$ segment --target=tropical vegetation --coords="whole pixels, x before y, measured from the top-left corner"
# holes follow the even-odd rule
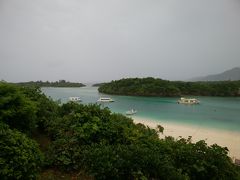
[[[120,114],[112,113],[108,108],[104,108],[99,105],[95,104],[84,105],[71,102],[60,105],[45,96],[38,87],[30,87],[18,86],[6,83],[0,83],[0,179],[59,179],[65,177],[79,179],[182,179],[240,179],[240,169],[232,161],[228,156],[228,149],[217,145],[208,146],[205,141],[201,141],[193,143],[190,136],[188,139],[168,137],[164,137],[164,128],[160,125],[154,129],[149,128],[142,124],[134,124],[132,119]],[[60,177],[56,176],[60,173]]]
[[[113,81],[104,84],[99,87],[99,92],[109,94],[123,95],[144,96],[156,96],[169,97],[173,96],[174,97],[186,95],[203,96],[240,96],[240,81],[227,81],[205,82],[192,82],[174,81],[170,81],[150,77],[146,78],[130,78]]]
[[[63,80],[58,80],[60,81],[53,82],[45,81],[47,82],[41,81],[36,81],[24,82],[16,83],[16,84],[24,86],[32,86],[47,87],[84,87],[85,85],[81,83],[73,82],[71,82]]]

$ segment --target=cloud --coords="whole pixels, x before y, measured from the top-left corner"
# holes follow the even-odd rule
[[[168,79],[188,79],[192,77],[220,72],[239,65],[240,51],[240,2],[236,0],[193,0],[150,1],[138,0],[119,0],[115,1],[107,0],[100,1],[94,0],[89,1],[63,0],[25,0],[21,1],[13,0],[1,0],[0,5],[0,78],[11,81],[46,80],[52,80],[65,79],[85,82],[94,81],[106,81],[123,77],[148,76],[153,76]]]

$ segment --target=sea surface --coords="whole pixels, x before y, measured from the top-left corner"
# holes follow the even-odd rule
[[[167,122],[184,124],[193,125],[201,127],[206,127],[227,130],[240,132],[240,97],[210,97],[196,96],[194,97],[201,101],[199,105],[185,105],[176,103],[179,98],[165,97],[144,97],[128,96],[108,95],[99,93],[96,87],[67,88],[47,88],[42,88],[43,93],[55,100],[59,100],[60,99],[63,104],[69,101],[69,97],[73,96],[77,96],[81,98],[83,104],[93,103],[97,103],[97,100],[101,97],[110,97],[116,101],[112,103],[105,103],[101,105],[109,108],[113,112],[125,114],[125,112],[131,109],[135,109],[138,111],[136,115],[138,117],[145,118],[149,120],[159,121],[159,125],[162,122]]]

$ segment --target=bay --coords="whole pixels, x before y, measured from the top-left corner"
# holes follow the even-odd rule
[[[50,97],[54,100],[58,100],[60,99],[63,104],[69,101],[69,97],[73,96],[77,96],[81,98],[83,104],[93,103],[97,103],[97,100],[101,97],[110,97],[116,101],[112,103],[104,103],[103,107],[107,107],[113,112],[125,114],[125,112],[131,109],[135,109],[138,111],[136,116],[150,120],[159,121],[159,125],[162,122],[167,122],[184,124],[193,125],[201,127],[206,127],[227,130],[240,132],[240,97],[201,97],[203,96],[194,97],[201,101],[199,105],[189,105],[177,104],[177,100],[180,98],[164,97],[141,97],[129,96],[107,95],[99,93],[96,87],[67,88],[42,88],[43,93]]]

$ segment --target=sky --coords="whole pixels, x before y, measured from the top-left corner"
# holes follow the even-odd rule
[[[77,82],[103,82],[130,77],[156,77],[171,80],[185,80],[195,77],[218,73],[240,66],[240,0],[0,0],[0,79],[12,82],[43,80],[55,81],[61,79]]]

